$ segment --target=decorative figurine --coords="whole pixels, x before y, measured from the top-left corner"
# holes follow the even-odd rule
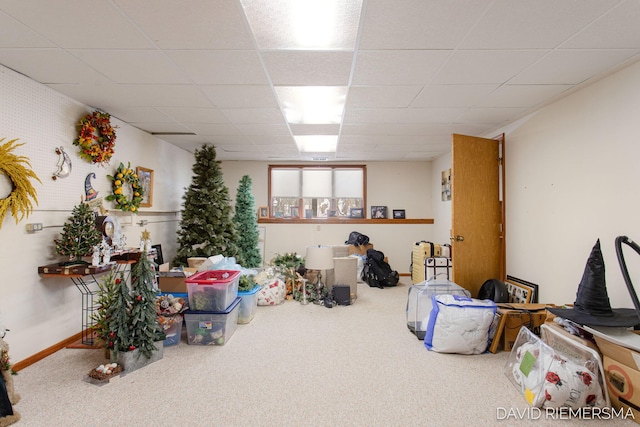
[[[100,246],[97,245],[93,247],[92,262],[92,266],[99,266],[100,264]]]

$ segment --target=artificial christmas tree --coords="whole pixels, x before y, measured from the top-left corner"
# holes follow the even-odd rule
[[[249,268],[261,267],[262,261],[258,247],[259,237],[254,197],[251,192],[252,182],[250,176],[246,175],[241,178],[237,191],[235,205],[235,214],[233,220],[239,233],[237,244],[238,246],[238,260],[242,266]]]
[[[131,301],[130,320],[131,345],[135,348],[139,349],[140,353],[149,358],[156,349],[155,342],[164,340],[164,336],[163,329],[157,318],[156,301],[157,292],[154,288],[154,282],[155,274],[152,266],[152,262],[148,259],[147,252],[144,251],[137,263],[133,264],[131,274],[132,302]]]
[[[177,239],[178,247],[176,256],[173,260],[174,266],[186,266],[188,257],[207,257],[220,254],[229,257],[237,257],[238,251],[236,242],[238,238],[235,225],[232,219],[229,191],[224,184],[220,163],[216,158],[215,147],[205,145],[195,151],[195,162],[192,169],[194,173],[191,184],[183,196],[183,208],[181,212],[181,221]]]
[[[56,254],[69,256],[69,260],[75,262],[79,261],[82,256],[87,256],[91,255],[95,246],[99,245],[102,240],[102,233],[96,228],[95,219],[95,214],[87,204],[82,202],[73,208],[72,215],[65,223],[59,239],[54,239]]]

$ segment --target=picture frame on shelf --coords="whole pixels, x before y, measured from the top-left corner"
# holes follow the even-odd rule
[[[336,217],[337,215],[337,211],[335,210],[327,210],[327,217]]]
[[[371,218],[374,219],[386,219],[387,217],[387,206],[371,206]]]
[[[313,210],[311,209],[305,209],[305,218],[310,219],[308,218],[313,218]]]
[[[393,219],[405,219],[405,210],[403,209],[394,209],[393,212]]]
[[[267,206],[260,206],[258,210],[258,217],[261,218],[267,218],[269,217],[269,213],[268,208]]]
[[[136,173],[138,177],[139,182],[143,190],[142,201],[139,206],[142,207],[152,207],[153,197],[153,185],[154,171],[151,169],[139,166],[136,169]]]
[[[350,211],[350,217],[353,218],[364,218],[364,208],[351,208]]]
[[[290,207],[290,210],[291,218],[300,218],[300,214],[298,205],[293,207]]]

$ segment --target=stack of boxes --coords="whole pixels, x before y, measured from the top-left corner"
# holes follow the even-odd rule
[[[187,332],[187,343],[195,345],[223,345],[230,339],[237,327],[241,299],[238,295],[238,290],[240,271],[232,270],[206,270],[191,276],[185,280],[188,296],[190,309],[185,312],[184,316]]]

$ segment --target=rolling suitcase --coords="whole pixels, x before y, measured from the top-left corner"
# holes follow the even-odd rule
[[[451,247],[447,244],[442,245],[426,241],[420,241],[413,244],[410,269],[411,273],[412,283],[416,284],[426,280],[437,274],[444,273],[447,279],[451,278]]]

